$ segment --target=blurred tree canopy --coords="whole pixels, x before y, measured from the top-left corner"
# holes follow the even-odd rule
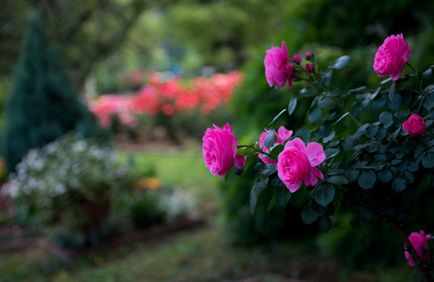
[[[19,43],[22,39],[28,19],[29,10],[37,9],[42,16],[49,41],[54,42],[61,51],[76,86],[80,87],[86,76],[91,70],[94,65],[104,59],[119,47],[126,37],[129,29],[133,26],[144,9],[156,3],[163,4],[167,1],[147,0],[91,0],[81,1],[59,0],[3,0],[1,4],[0,17],[0,51],[2,58],[0,65],[0,74],[9,74],[18,57],[19,49]]]

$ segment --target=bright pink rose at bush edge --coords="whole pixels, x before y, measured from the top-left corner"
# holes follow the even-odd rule
[[[265,72],[266,78],[268,83],[270,87],[283,87],[288,82],[288,87],[292,87],[292,82],[294,78],[294,66],[290,63],[290,59],[285,42],[282,42],[282,47],[273,47],[267,50],[264,60]]]
[[[214,129],[208,128],[205,133],[202,139],[203,143],[203,154],[206,166],[213,175],[218,176],[224,176],[231,169],[234,164],[237,153],[238,142],[236,137],[233,133],[230,124],[227,122],[223,128],[214,125]]]
[[[390,76],[394,81],[398,80],[402,71],[403,71],[405,65],[409,60],[411,51],[408,43],[404,39],[403,34],[397,35],[391,35],[387,37],[377,51],[375,55],[373,67],[380,77]]]
[[[413,232],[409,235],[408,239],[414,250],[419,257],[423,260],[425,260],[429,259],[429,253],[425,251],[429,240],[431,240],[432,236],[430,234],[426,234],[422,229],[420,232]],[[411,256],[410,252],[406,251],[405,250],[404,255],[407,260],[409,265],[413,267],[416,265],[414,258]]]
[[[412,136],[419,136],[424,134],[425,130],[425,123],[423,119],[420,115],[416,114],[412,114],[402,125],[403,129],[407,132]]]

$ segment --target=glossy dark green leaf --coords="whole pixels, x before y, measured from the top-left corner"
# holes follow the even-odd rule
[[[358,177],[358,183],[361,188],[366,189],[370,189],[374,187],[376,180],[376,173],[370,170],[363,170]]]
[[[393,123],[393,115],[389,112],[384,112],[380,114],[379,120],[386,128],[390,127]]]
[[[425,168],[433,168],[434,166],[434,154],[432,153],[428,153],[430,154],[425,154],[422,160],[422,166]]]
[[[321,117],[321,111],[319,107],[314,107],[314,108],[308,115],[308,121],[312,124],[314,124],[320,121]]]
[[[333,68],[337,69],[341,69],[350,63],[351,57],[347,55],[345,55],[340,57],[334,62]]]
[[[425,79],[429,79],[432,75],[433,71],[432,72],[432,67],[429,68],[422,73],[422,77]]]
[[[331,176],[326,178],[325,181],[329,182],[329,183],[337,185],[341,185],[348,184],[349,182],[347,178],[343,176],[339,175],[341,176],[336,175],[338,176]]]
[[[273,125],[275,121],[283,115],[286,111],[286,109],[284,109],[280,111],[267,126],[268,127],[272,125],[272,123]]]
[[[288,115],[291,116],[294,112],[297,106],[297,97],[293,96],[290,100],[288,104],[288,109],[287,107],[288,113]]]
[[[301,216],[302,219],[305,224],[310,224],[314,222],[318,219],[318,214],[311,208],[310,204],[308,204],[302,209]]]
[[[251,214],[254,214],[254,210],[255,210],[259,194],[267,187],[268,183],[268,177],[262,177],[256,179],[253,187],[250,193],[250,210]]]
[[[389,108],[395,111],[400,109],[402,99],[400,94],[396,92],[392,100],[390,100],[388,104]]]
[[[275,131],[273,130],[269,130],[264,140],[264,147],[265,147],[269,148],[273,146],[276,139]]]
[[[393,176],[391,171],[389,170],[384,170],[379,172],[378,171],[377,176],[379,180],[380,181],[384,183],[386,183],[391,181]]]
[[[291,198],[292,195],[287,188],[283,185],[279,185],[276,189],[277,206],[284,208],[288,203]]]
[[[322,206],[325,207],[330,204],[333,200],[335,196],[335,188],[333,185],[326,183],[322,183],[315,188],[314,194],[314,198],[317,203]]]
[[[396,178],[392,183],[392,189],[396,192],[398,193],[404,191],[406,187],[406,183],[405,179],[398,177],[400,178]]]
[[[396,90],[396,84],[394,81],[389,89],[388,96],[389,101],[392,101],[394,98]]]

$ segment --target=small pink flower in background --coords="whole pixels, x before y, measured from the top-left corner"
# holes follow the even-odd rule
[[[426,234],[422,229],[420,232],[413,232],[409,235],[408,239],[411,244],[415,250],[416,254],[421,258],[425,260],[429,258],[429,254],[425,250],[427,246],[429,239],[430,241],[432,236],[430,234]]]
[[[314,71],[315,67],[313,63],[310,62],[306,64],[305,69],[306,71],[310,73]]]
[[[314,55],[313,51],[306,51],[305,55],[305,59],[307,60],[311,60],[314,56]]]
[[[405,65],[409,60],[411,51],[408,43],[404,39],[403,34],[397,35],[391,35],[386,38],[383,43],[376,52],[373,67],[380,77],[389,76],[395,81],[399,79],[400,75],[403,70]]]
[[[291,137],[294,131],[286,129],[284,126],[280,126],[277,132],[273,129],[276,139],[273,145],[276,145],[284,143],[287,139]],[[270,152],[270,148],[264,146],[265,139],[267,135],[269,130],[266,130],[260,134],[259,145],[263,152],[268,153]],[[275,164],[276,162],[275,160],[271,160],[266,154],[262,154],[262,153],[257,156],[266,164]]]
[[[300,55],[297,53],[295,53],[293,57],[293,61],[297,64],[299,64],[301,61],[302,60]]]
[[[277,168],[279,178],[292,193],[297,191],[303,183],[307,186],[312,186],[316,185],[318,181],[324,179],[323,173],[317,168],[326,158],[322,145],[315,142],[309,142],[306,147],[304,143],[300,138],[296,138],[286,143],[284,150],[278,155]]]
[[[419,136],[424,134],[425,130],[425,123],[423,119],[420,115],[416,114],[412,114],[402,125],[403,129],[407,132],[412,136]]]
[[[432,239],[432,235],[430,234],[424,234],[426,233],[422,230],[419,232],[413,232],[409,235],[408,239],[410,243],[414,249],[417,255],[418,256],[423,260],[428,260],[430,256],[426,249],[427,247],[428,242]],[[411,267],[415,266],[416,264],[414,259],[408,251],[404,251],[404,255],[408,262]]]
[[[273,47],[267,50],[264,60],[265,72],[266,78],[268,83],[270,87],[283,87],[288,82],[288,87],[292,87],[292,82],[294,78],[294,66],[290,63],[290,59],[285,42],[282,42],[282,47]]]
[[[235,158],[235,162],[234,164],[237,170],[242,170],[246,164],[246,157],[244,156],[238,155],[237,154]]]
[[[236,137],[233,133],[230,124],[227,122],[223,128],[214,125],[214,129],[210,128],[207,129],[202,139],[203,143],[203,154],[206,166],[213,175],[218,176],[224,176],[231,168],[234,164],[237,153],[238,142]]]

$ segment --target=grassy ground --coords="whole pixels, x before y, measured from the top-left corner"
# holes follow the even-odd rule
[[[0,281],[204,281],[378,281],[409,281],[409,272],[401,273],[395,270],[379,274],[367,273],[352,273],[346,276],[337,271],[335,266],[326,258],[319,257],[317,246],[312,241],[304,242],[283,242],[272,245],[246,249],[229,246],[224,239],[224,230],[218,222],[218,217],[212,215],[218,211],[218,192],[215,180],[204,167],[199,147],[192,146],[187,149],[179,151],[137,153],[133,155],[138,167],[144,169],[154,164],[158,176],[164,184],[187,190],[196,195],[200,205],[200,210],[206,214],[210,221],[207,227],[175,234],[149,242],[135,243],[109,253],[94,253],[77,259],[71,264],[65,265],[48,258],[41,250],[37,248],[13,255],[0,255]]]

